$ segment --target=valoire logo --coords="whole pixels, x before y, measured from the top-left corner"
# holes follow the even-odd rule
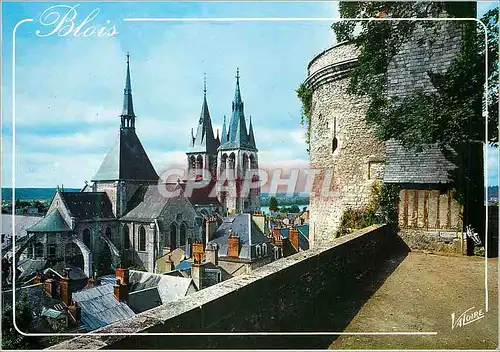
[[[482,309],[475,310],[475,307],[472,307],[463,312],[456,320],[455,317],[455,312],[451,314],[452,320],[452,330],[456,327],[462,327],[480,319],[484,317],[485,315]]]

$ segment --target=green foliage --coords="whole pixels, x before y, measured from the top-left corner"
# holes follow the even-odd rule
[[[341,21],[331,25],[339,41],[352,40],[360,50],[358,64],[351,73],[348,90],[352,94],[367,96],[371,101],[366,114],[366,120],[381,140],[395,139],[408,149],[419,153],[428,144],[437,144],[449,160],[458,167],[449,176],[454,181],[455,198],[462,204],[471,199],[481,203],[482,176],[482,157],[480,150],[485,139],[497,147],[498,140],[498,108],[498,8],[486,13],[481,20],[487,28],[488,51],[485,46],[483,27],[473,21],[457,21],[463,31],[461,48],[446,72],[427,72],[435,90],[431,91],[416,88],[403,98],[387,98],[387,68],[393,57],[410,38],[417,27],[417,21]],[[452,17],[475,17],[476,4],[472,2],[453,3],[441,2],[340,2],[340,17],[349,18],[389,17],[397,18],[438,17],[445,13]],[[439,30],[445,21],[422,21],[418,23],[429,30],[429,36],[417,43],[421,45],[433,43]],[[488,109],[489,134],[485,135],[486,120],[482,113],[483,107]],[[485,99],[485,81],[489,87],[487,107]]]
[[[301,212],[299,207],[297,205],[293,205],[289,207],[284,206],[279,209],[280,212],[285,213],[299,213]]]
[[[339,227],[334,237],[339,237],[350,233],[357,229],[361,229],[376,224],[386,223],[392,226],[397,226],[397,206],[399,199],[399,187],[394,185],[384,184],[380,181],[373,183],[371,191],[370,200],[366,206],[358,209],[349,208],[342,214]]]
[[[269,201],[269,209],[272,210],[278,210],[278,199],[277,201],[276,197],[271,197]]]
[[[308,145],[310,142],[310,127],[311,123],[312,105],[312,89],[305,84],[303,82],[296,91],[298,97],[301,101],[302,105],[301,116],[301,124],[307,127],[305,138]]]
[[[19,333],[14,326],[13,313],[13,308],[11,305],[7,305],[3,307],[2,316],[2,350],[33,349],[38,347],[36,338],[29,336],[25,336]],[[31,326],[33,320],[31,310],[28,304],[28,300],[25,292],[16,304],[16,324],[20,331],[27,332]]]

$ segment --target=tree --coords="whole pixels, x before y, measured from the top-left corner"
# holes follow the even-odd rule
[[[418,152],[430,144],[437,144],[448,159],[457,166],[451,177],[454,183],[455,197],[465,208],[464,213],[466,217],[482,207],[483,197],[482,152],[483,144],[486,138],[491,145],[498,146],[498,115],[498,8],[485,14],[481,20],[487,27],[488,51],[485,46],[483,28],[471,21],[458,21],[462,29],[461,48],[446,71],[442,73],[429,71],[428,76],[435,90],[431,91],[416,89],[402,98],[391,98],[386,94],[388,65],[401,46],[410,40],[416,28],[420,25],[428,29],[430,34],[427,43],[432,43],[444,21],[342,21],[332,25],[338,41],[352,40],[360,50],[358,64],[351,73],[348,91],[353,94],[370,97],[370,102],[365,119],[381,140],[395,139],[408,149]],[[451,17],[475,17],[476,2],[340,2],[339,9],[342,17],[355,18],[383,17],[404,18],[440,17],[444,13]],[[485,119],[482,114],[483,106],[489,111],[489,135],[485,135]],[[488,106],[485,106],[485,82],[489,87]],[[478,212],[473,216],[480,224],[483,218]],[[488,58],[487,74],[485,70],[486,58]],[[424,40],[418,44],[426,44]]]
[[[279,207],[278,201],[276,197],[271,197],[269,201],[269,209],[274,211],[278,210],[278,205]]]
[[[300,208],[296,205],[292,205],[289,209],[288,211],[291,213],[300,213]]]
[[[3,307],[2,320],[2,349],[6,350],[29,349],[39,348],[35,337],[21,335],[14,327],[13,314],[13,309],[11,305],[7,305]],[[19,329],[24,332],[28,332],[33,320],[31,310],[28,304],[28,300],[25,292],[22,296],[20,301],[16,302],[16,322]]]

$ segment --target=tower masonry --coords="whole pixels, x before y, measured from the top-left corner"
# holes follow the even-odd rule
[[[463,251],[461,207],[452,197],[452,182],[450,174],[456,167],[445,158],[441,150],[434,145],[427,145],[422,153],[416,153],[405,149],[394,140],[384,142],[377,139],[364,119],[370,101],[366,98],[348,94],[349,73],[357,64],[358,50],[353,43],[344,42],[335,45],[316,56],[308,65],[308,76],[305,83],[312,91],[312,104],[310,134],[310,150],[311,166],[322,171],[316,179],[310,199],[310,241],[315,246],[332,241],[340,223],[342,215],[348,209],[361,209],[367,206],[371,200],[372,186],[375,182],[397,185],[399,189],[398,217],[400,234],[410,247],[415,248],[415,243],[435,243],[437,248],[455,252]],[[411,39],[400,48],[389,64],[387,75],[387,97],[406,97],[416,88],[431,92],[433,88],[427,71],[445,72],[460,49],[461,31],[460,24],[453,22],[443,22],[436,32],[418,25]],[[324,170],[333,175],[329,188],[334,191],[321,195],[326,178]],[[442,243],[443,233],[447,236],[447,243]]]

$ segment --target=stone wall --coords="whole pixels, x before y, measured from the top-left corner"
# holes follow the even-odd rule
[[[281,347],[300,347],[295,336],[242,337],[212,336],[133,335],[136,333],[202,332],[210,335],[217,332],[245,332],[342,331],[359,308],[341,306],[355,297],[364,297],[361,301],[368,299],[378,287],[373,281],[382,261],[389,256],[400,254],[403,259],[407,250],[401,243],[398,237],[390,233],[385,226],[374,226],[360,232],[342,237],[326,247],[318,247],[273,262],[250,273],[227,280],[186,297],[139,314],[133,318],[99,329],[96,333],[112,334],[108,336],[97,336],[90,334],[64,342],[50,348],[55,350],[76,349],[147,349],[190,348]],[[300,340],[310,348],[322,344],[321,337],[315,336],[308,341]],[[362,277],[372,278],[372,285],[367,286],[358,280]],[[126,333],[122,335],[112,335],[117,332]]]
[[[315,245],[332,241],[342,215],[346,209],[364,207],[369,201],[374,180],[382,178],[385,149],[384,143],[377,140],[365,122],[364,117],[368,103],[366,98],[352,96],[347,93],[348,77],[346,73],[352,68],[352,62],[356,60],[356,49],[352,44],[344,43],[331,48],[313,60],[309,68],[309,76],[307,83],[314,88],[310,136],[310,155],[312,168],[333,172],[333,181],[330,183],[327,175],[319,175],[316,179],[310,199],[310,241]],[[323,184],[332,191],[325,195]]]

